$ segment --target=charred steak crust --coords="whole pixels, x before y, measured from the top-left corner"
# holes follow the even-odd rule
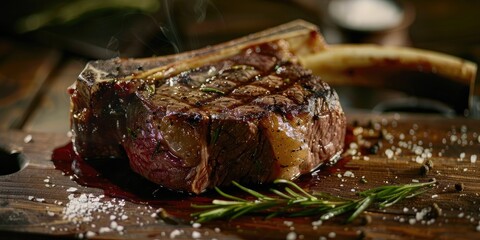
[[[141,78],[107,81],[100,84],[91,84],[87,81],[78,81],[72,96],[72,123],[75,150],[85,158],[128,156],[132,169],[146,178],[165,187],[177,190],[199,193],[210,187],[230,184],[233,180],[244,183],[264,183],[279,178],[293,179],[314,169],[322,163],[331,160],[342,151],[345,132],[345,117],[334,90],[319,78],[297,63],[294,56],[288,52],[285,42],[277,41],[245,48],[241,53],[216,62],[182,72],[171,77],[155,79]]]

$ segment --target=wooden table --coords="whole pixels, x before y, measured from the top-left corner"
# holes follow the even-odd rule
[[[480,239],[480,120],[461,117],[445,118],[434,115],[347,113],[350,128],[357,123],[366,130],[376,126],[384,132],[384,138],[373,141],[382,141],[382,146],[377,153],[350,156],[343,166],[325,168],[310,176],[304,177],[297,182],[309,191],[322,191],[345,197],[353,197],[360,191],[381,185],[425,182],[434,177],[440,184],[419,197],[407,200],[384,210],[373,207],[354,223],[344,224],[345,216],[318,224],[316,217],[302,218],[276,218],[265,220],[262,216],[244,217],[230,221],[215,221],[198,226],[189,215],[195,210],[190,207],[191,203],[205,203],[219,195],[209,193],[199,196],[182,196],[162,191],[162,198],[151,204],[136,203],[106,196],[97,202],[102,211],[92,208],[74,209],[73,204],[84,194],[90,202],[104,193],[101,189],[79,185],[55,166],[51,160],[52,151],[68,143],[69,115],[69,98],[66,89],[76,78],[86,63],[85,59],[67,54],[60,50],[17,41],[7,38],[0,38],[0,168],[12,170],[7,174],[2,169],[0,176],[0,238],[37,239],[88,237],[102,239],[176,238],[227,239],[284,239],[288,237],[299,239],[343,239],[347,238],[390,239]],[[414,29],[418,34],[412,37],[420,47],[432,47],[418,27],[429,25],[423,22]],[[420,158],[434,161],[434,168],[426,175],[420,175]],[[445,42],[435,41],[433,48],[439,48],[464,55],[466,48],[454,47],[444,48]],[[158,218],[158,208],[163,208],[177,221],[173,224],[167,219]],[[434,218],[429,214],[434,202],[443,212]],[[74,212],[91,211],[84,216],[93,218],[80,220]],[[440,15],[445,5],[441,5],[432,12]],[[463,184],[464,188],[461,192],[455,188],[456,184]],[[353,173],[353,177],[344,176],[347,170]],[[467,54],[478,54],[478,49]],[[462,39],[471,41],[470,35]],[[364,175],[367,182],[361,180]],[[422,14],[421,19],[428,18]],[[445,34],[437,29],[439,34]]]
[[[0,146],[8,151],[21,152],[8,160],[21,162],[23,168],[16,173],[0,176],[0,234],[14,237],[27,238],[88,236],[101,239],[152,238],[182,238],[251,239],[260,236],[264,239],[279,239],[295,236],[299,239],[317,239],[323,237],[340,239],[361,237],[376,239],[478,239],[480,235],[479,227],[480,213],[480,169],[477,159],[480,154],[480,121],[460,118],[444,119],[434,116],[392,114],[388,115],[350,114],[349,121],[358,121],[364,132],[374,128],[383,131],[383,138],[366,138],[372,143],[383,142],[377,153],[347,156],[342,164],[320,170],[312,175],[301,178],[298,183],[310,192],[321,191],[344,197],[355,197],[355,193],[378,186],[416,182],[426,182],[435,177],[439,184],[419,197],[405,200],[387,209],[371,208],[353,223],[344,224],[346,217],[342,216],[319,224],[318,217],[298,218],[275,218],[267,220],[260,216],[248,216],[229,221],[220,220],[197,225],[189,215],[197,210],[191,207],[191,203],[204,204],[219,196],[211,192],[198,196],[179,195],[165,190],[157,192],[157,198],[141,196],[134,200],[150,202],[149,204],[126,201],[120,198],[105,197],[99,200],[93,200],[104,194],[101,189],[79,185],[68,175],[57,169],[51,159],[53,149],[66,144],[69,140],[65,133],[33,133],[26,131],[5,131],[0,134]],[[124,197],[131,193],[140,194],[128,184],[118,179],[135,178],[125,163],[104,162],[96,166],[108,181],[116,182],[118,187],[127,189]],[[420,173],[421,164],[429,158],[435,166],[425,176]],[[176,223],[158,217],[160,207],[175,219]],[[125,175],[115,177],[107,174],[112,168]],[[434,215],[434,203],[442,210],[439,216]],[[141,181],[142,187],[148,189],[146,181]],[[350,154],[356,148],[350,144]],[[353,142],[360,143],[357,135]],[[457,185],[463,185],[461,191]]]

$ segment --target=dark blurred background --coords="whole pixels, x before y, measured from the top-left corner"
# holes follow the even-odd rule
[[[400,3],[404,16],[399,25],[404,25],[394,32],[371,31],[361,38],[348,33],[344,34],[345,27],[338,21],[342,16],[331,16],[337,14],[355,15],[352,11],[360,8],[350,7],[346,13],[336,11],[328,6],[340,2],[366,2],[370,1],[358,0],[349,1],[339,0],[254,0],[232,1],[210,0],[193,1],[189,0],[108,0],[104,1],[82,0],[65,1],[61,0],[38,1],[32,0],[16,0],[3,3],[0,25],[2,39],[16,41],[20,40],[28,44],[39,44],[64,50],[82,57],[94,59],[117,57],[145,57],[168,54],[194,49],[239,37],[296,19],[303,19],[318,25],[330,44],[345,42],[372,42],[393,45],[406,45],[443,52],[475,60],[480,50],[480,23],[479,19],[480,1],[454,0],[392,1],[373,0],[373,2],[389,2]],[[370,6],[362,4],[363,10],[388,11],[387,6]],[[372,18],[370,12],[358,17]]]
[[[65,88],[74,81],[86,62],[93,59],[105,59],[115,57],[150,57],[186,51],[226,41],[297,19],[303,19],[318,25],[329,44],[350,43],[375,43],[385,45],[408,46],[442,52],[480,63],[480,1],[454,0],[391,1],[387,0],[256,0],[231,1],[213,0],[192,1],[188,0],[112,0],[96,1],[92,0],[50,1],[17,0],[3,2],[0,19],[0,128],[12,128],[45,131],[63,131],[68,128],[68,97],[65,93]],[[370,110],[391,98],[408,99],[412,96],[397,90],[346,87],[337,89],[343,99],[342,104],[349,110]],[[402,110],[473,116],[467,105],[457,106],[444,102],[427,109],[410,109],[408,104]],[[452,89],[439,89],[447,94]],[[403,86],[406,90],[416,86]],[[467,88],[465,98],[469,97]]]

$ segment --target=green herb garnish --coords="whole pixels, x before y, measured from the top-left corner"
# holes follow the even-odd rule
[[[267,196],[251,189],[245,187],[234,181],[233,184],[242,190],[256,198],[251,200],[230,195],[222,191],[218,188],[215,188],[217,192],[228,200],[221,200],[217,199],[213,200],[211,204],[205,205],[197,205],[193,204],[192,207],[205,210],[191,214],[199,222],[204,222],[216,219],[226,218],[233,219],[251,213],[268,213],[267,218],[281,215],[293,217],[319,215],[321,220],[327,220],[333,217],[347,213],[351,213],[346,222],[351,222],[374,203],[381,208],[389,207],[403,199],[414,197],[423,193],[436,184],[436,181],[399,185],[383,186],[364,191],[359,193],[360,199],[348,199],[336,197],[325,193],[316,193],[310,194],[294,183],[288,180],[278,179],[273,183],[286,185],[283,191],[275,189],[270,189],[274,196]]]
[[[220,134],[221,129],[222,127],[218,128],[216,128],[213,133],[211,140],[211,143],[216,144],[217,141]]]
[[[207,87],[203,87],[199,89],[201,90],[199,91],[208,92],[217,93],[223,95],[226,93],[222,91],[214,88]]]
[[[134,131],[136,130],[133,130],[127,127],[127,132],[128,136],[129,136],[133,139],[135,139],[137,136],[136,132]]]
[[[151,96],[155,94],[156,90],[156,88],[154,84],[146,84],[145,86],[149,96]]]

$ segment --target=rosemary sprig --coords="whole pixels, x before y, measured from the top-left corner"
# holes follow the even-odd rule
[[[226,93],[220,90],[215,88],[206,87],[202,87],[201,86],[200,91],[206,92],[217,93],[223,95]]]
[[[243,186],[236,182],[232,183],[256,199],[251,200],[238,197],[228,194],[217,188],[214,189],[227,200],[221,200],[217,199],[213,200],[211,204],[205,205],[197,205],[193,204],[192,207],[205,210],[191,214],[199,223],[222,218],[234,219],[241,216],[252,213],[266,213],[268,218],[281,215],[293,217],[319,215],[321,220],[326,220],[339,215],[347,213],[351,213],[346,222],[351,222],[363,212],[375,203],[381,208],[389,207],[405,198],[411,198],[423,193],[436,184],[435,180],[429,182],[387,186],[383,186],[364,191],[359,193],[360,199],[349,199],[336,197],[325,193],[317,193],[311,194],[289,180],[279,179],[273,183],[286,185],[283,191],[276,189],[270,189],[274,196],[268,196]]]

